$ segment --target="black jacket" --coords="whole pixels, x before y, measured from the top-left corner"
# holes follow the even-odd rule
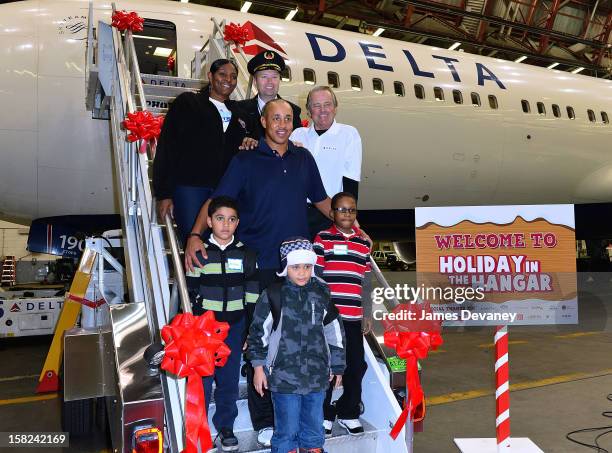
[[[250,123],[252,128],[249,135],[250,136],[257,139],[264,135],[264,130],[261,124],[258,102],[258,95],[250,99],[237,102],[238,106],[249,115]],[[300,107],[288,101],[291,106],[293,111],[293,128],[294,130],[302,126],[300,117],[301,111]]]
[[[199,93],[185,92],[178,96],[170,105],[159,140],[153,165],[153,184],[155,196],[159,199],[172,198],[176,185],[182,185],[215,188],[251,127],[249,117],[232,99],[224,102],[233,115],[225,133],[223,131],[223,124],[217,108],[210,102],[208,89],[204,88]]]

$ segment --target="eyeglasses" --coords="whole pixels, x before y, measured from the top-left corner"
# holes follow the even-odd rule
[[[349,208],[342,207],[338,208],[333,208],[334,211],[341,213],[348,213],[353,214],[357,212],[357,209],[355,208]]]

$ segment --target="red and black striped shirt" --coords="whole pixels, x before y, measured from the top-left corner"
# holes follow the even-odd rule
[[[355,228],[353,234],[346,235],[337,229],[334,224],[329,229],[322,231],[314,238],[314,249],[317,255],[316,274],[324,279],[330,289],[332,300],[335,304],[343,320],[359,320],[363,318],[362,297],[362,290],[364,279],[370,277],[365,274],[371,271],[370,258],[370,245],[365,239],[361,238],[359,229]]]

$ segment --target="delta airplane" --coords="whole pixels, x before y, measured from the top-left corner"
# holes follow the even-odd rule
[[[117,1],[117,8],[137,12],[140,16],[175,30],[177,76],[188,78],[195,51],[203,46],[213,28],[212,18],[249,26],[249,38],[244,51],[251,56],[263,49],[275,49],[285,57],[290,73],[281,86],[281,95],[304,108],[306,96],[312,85],[334,83],[339,102],[337,120],[355,126],[362,136],[364,149],[360,193],[360,215],[378,214],[390,231],[400,223],[407,224],[416,206],[565,203],[577,203],[577,225],[601,225],[612,200],[612,82],[544,68],[433,47],[187,3],[156,0]],[[94,119],[85,108],[85,49],[89,2],[82,0],[11,2],[0,6],[0,211],[5,218],[32,219],[56,215],[105,214],[116,212],[108,121]],[[111,2],[94,1],[94,25],[100,20],[110,22]],[[141,37],[152,48],[168,46],[167,38]],[[411,228],[400,228],[398,234],[411,235]]]

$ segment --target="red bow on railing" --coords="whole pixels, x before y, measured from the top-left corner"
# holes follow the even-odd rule
[[[303,119],[301,122],[301,126],[304,127],[308,127],[309,125],[309,121],[307,119]]]
[[[124,10],[116,11],[112,16],[112,26],[117,28],[119,31],[130,30],[133,32],[138,32],[143,31],[144,19],[139,16],[136,12],[128,12]]]
[[[169,325],[164,326],[161,333],[162,337],[166,344],[164,358],[161,364],[161,368],[179,377],[187,377],[187,385],[185,403],[185,418],[186,446],[182,453],[197,453],[199,442],[204,453],[213,447],[205,405],[202,377],[212,375],[216,367],[224,366],[231,352],[228,346],[223,342],[228,334],[229,324],[225,322],[217,322],[212,311],[208,311],[204,315],[196,316],[189,314],[178,314]]]
[[[248,39],[248,28],[239,24],[231,23],[225,25],[224,34],[224,40],[228,42],[233,41],[236,45],[240,46],[244,46]]]
[[[167,67],[170,72],[174,71],[176,59],[172,56],[169,56],[167,60]]]
[[[164,119],[164,116],[156,116],[148,111],[138,111],[133,113],[128,113],[128,118],[122,122],[123,127],[129,131],[127,139],[130,143],[138,140],[144,140],[146,145],[147,141],[156,141],[160,134]],[[140,152],[142,153],[146,151],[146,146],[141,147]]]
[[[398,356],[406,361],[406,387],[408,392],[403,410],[390,433],[391,437],[395,439],[405,424],[407,419],[414,420],[417,410],[421,411],[424,417],[424,395],[418,372],[418,365],[417,360],[426,358],[430,349],[435,350],[443,343],[442,337],[436,332],[395,332],[385,332],[384,337],[384,343],[387,347],[395,349]]]

